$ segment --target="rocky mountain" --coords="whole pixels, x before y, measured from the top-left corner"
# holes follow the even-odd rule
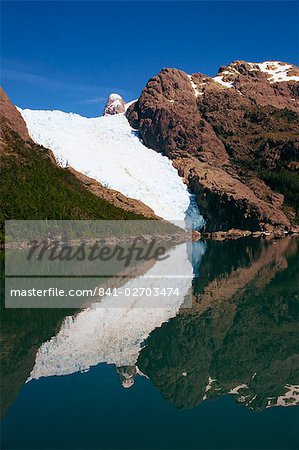
[[[199,73],[189,74],[177,69],[165,68],[148,82],[137,101],[129,107],[126,114],[131,126],[139,131],[145,145],[168,156],[196,196],[197,202],[206,221],[206,228],[210,231],[236,228],[254,231],[259,230],[281,233],[293,229],[298,218],[299,190],[298,168],[299,130],[299,69],[293,65],[281,62],[248,63],[243,61],[236,61],[226,67],[222,67],[214,78]]]
[[[113,115],[125,112],[126,103],[120,95],[113,93],[108,97],[104,110],[103,115]]]

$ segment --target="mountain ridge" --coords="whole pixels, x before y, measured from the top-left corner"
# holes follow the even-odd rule
[[[234,228],[282,234],[296,228],[296,214],[294,210],[298,193],[299,183],[295,170],[298,165],[297,152],[299,148],[299,69],[295,66],[280,62],[248,63],[244,61],[236,61],[228,66],[222,67],[214,78],[198,73],[190,75],[179,69],[166,68],[150,79],[137,101],[128,108],[126,114],[131,126],[139,131],[145,145],[169,157],[196,196],[196,200],[205,219],[207,230],[212,231]],[[294,194],[289,204],[284,204],[284,192],[278,193],[271,189],[271,181],[276,174],[281,174],[294,185]],[[287,191],[282,184],[279,191]]]

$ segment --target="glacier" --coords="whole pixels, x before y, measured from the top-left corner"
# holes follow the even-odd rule
[[[95,118],[87,118],[74,113],[70,113],[54,110],[34,110],[18,108],[26,123],[31,138],[37,143],[52,150],[59,164],[63,166],[70,165],[75,169],[100,182],[105,186],[119,191],[126,196],[139,200],[153,209],[156,215],[172,222],[185,222],[187,228],[198,229],[202,227],[204,222],[193,196],[168,158],[146,147],[142,142],[137,131],[131,128],[124,114],[108,115]]]

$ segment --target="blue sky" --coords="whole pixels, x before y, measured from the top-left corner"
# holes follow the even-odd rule
[[[44,2],[40,1],[30,2],[2,2],[1,83],[13,102],[22,108],[45,109],[58,109],[75,112],[88,116],[100,115],[109,92],[118,92],[128,101],[137,97],[149,78],[166,66],[180,68],[190,73],[201,72],[214,75],[220,66],[237,59],[260,61],[270,59],[287,61],[298,65],[299,31],[299,3],[282,1],[208,2],[125,2],[77,2]]]

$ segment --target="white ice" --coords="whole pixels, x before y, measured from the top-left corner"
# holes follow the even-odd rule
[[[95,118],[86,118],[76,114],[59,111],[51,111],[19,109],[26,123],[31,137],[37,143],[51,149],[59,163],[64,166],[69,165],[75,169],[97,180],[106,186],[119,191],[127,196],[141,201],[153,209],[156,215],[170,221],[195,221],[197,228],[203,224],[203,220],[194,201],[193,197],[168,158],[146,147],[140,139],[138,133],[131,128],[124,114],[119,114]]]

